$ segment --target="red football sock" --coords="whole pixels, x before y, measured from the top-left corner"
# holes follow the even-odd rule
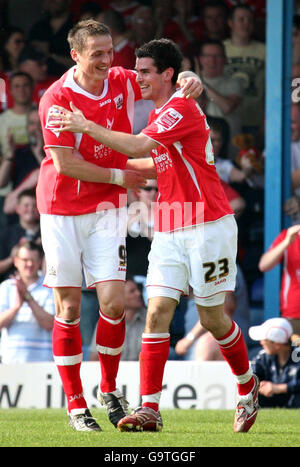
[[[217,340],[221,351],[224,358],[229,364],[233,374],[236,376],[238,384],[238,393],[241,395],[246,395],[254,388],[254,379],[249,363],[247,348],[241,331],[238,325],[233,320],[231,330],[225,335]]]
[[[82,349],[80,327],[80,321],[79,319],[71,323],[56,317],[54,321],[52,341],[53,343],[53,350],[54,360],[57,366],[67,400],[68,410],[69,412],[74,409],[79,409],[86,408],[87,405],[83,395],[83,390],[80,375],[80,370],[82,358]]]
[[[159,405],[160,393],[162,390],[162,384],[165,365],[168,359],[169,354],[170,338],[169,333],[162,333],[160,334],[143,334],[140,357],[140,393],[142,397],[142,405],[146,406],[158,411]]]
[[[99,360],[101,368],[101,381],[100,386],[101,392],[113,392],[116,388],[116,381],[122,349],[125,337],[125,313],[123,312],[121,316],[115,319],[110,318],[106,316],[100,311],[99,321],[97,326],[96,341]]]

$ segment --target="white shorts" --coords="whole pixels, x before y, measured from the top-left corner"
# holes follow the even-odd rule
[[[224,303],[225,291],[234,291],[236,278],[237,230],[236,220],[230,215],[213,222],[190,229],[168,233],[155,232],[149,255],[149,266],[146,284],[149,298],[160,296],[172,298],[179,301],[181,295],[189,295],[189,285],[193,290],[195,303],[204,306],[214,306]]]
[[[113,280],[125,281],[126,273],[126,236],[127,212],[126,208],[112,209],[84,215],[74,216],[66,216],[42,214],[40,219],[42,243],[45,254],[46,264],[46,273],[43,285],[50,287],[82,287],[83,272],[87,287],[94,287],[96,283]]]

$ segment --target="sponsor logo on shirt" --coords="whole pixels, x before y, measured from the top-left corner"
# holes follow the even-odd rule
[[[153,157],[157,172],[160,173],[166,171],[168,168],[173,166],[173,163],[171,158],[168,152],[161,153],[161,154],[155,149],[151,151],[154,155]]]
[[[112,149],[105,146],[105,145],[101,143],[97,145],[95,143],[94,148],[94,158],[96,159],[100,159],[102,158],[110,155],[112,151]],[[111,130],[114,122],[114,120],[109,120],[107,117],[107,123],[106,128]]]
[[[122,93],[120,94],[116,97],[115,96],[114,100],[116,107],[118,110],[122,109],[123,105],[123,100],[124,102],[123,95]]]
[[[94,145],[94,158],[96,159],[100,159],[102,158],[110,155],[112,151],[112,149],[105,146],[106,145],[100,144],[98,145]]]
[[[168,108],[165,112],[161,114],[155,122],[157,124],[158,130],[159,133],[170,130],[171,129],[179,123],[179,122],[183,117],[183,115],[181,114],[176,110],[172,108]]]

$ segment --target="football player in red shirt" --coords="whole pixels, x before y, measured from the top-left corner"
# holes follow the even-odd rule
[[[142,407],[119,421],[118,428],[122,431],[159,431],[163,427],[159,406],[164,369],[169,353],[169,326],[180,296],[188,292],[188,287],[192,287],[202,326],[212,333],[237,380],[239,398],[234,423],[234,432],[247,432],[256,419],[259,381],[250,368],[245,341],[237,324],[224,313],[224,302],[226,291],[234,290],[236,271],[237,230],[235,220],[215,168],[211,141],[205,115],[195,101],[185,99],[180,90],[176,90],[177,75],[180,68],[182,57],[176,45],[170,39],[153,40],[138,49],[136,62],[137,78],[144,99],[152,99],[156,105],[149,117],[149,124],[139,135],[132,135],[111,131],[85,119],[84,115],[75,106],[73,114],[60,108],[62,130],[80,131],[93,137],[107,146],[133,157],[140,157],[150,152],[156,169],[158,189],[155,231],[150,253],[147,280],[149,304],[140,357],[140,393],[142,397]]]
[[[127,412],[127,402],[116,386],[116,379],[125,333],[124,301],[123,297],[126,268],[126,188],[140,189],[147,181],[135,170],[129,170],[128,157],[98,142],[88,135],[80,133],[61,133],[54,122],[57,117],[55,104],[68,108],[71,101],[84,110],[88,118],[112,130],[132,132],[134,101],[142,98],[135,72],[118,67],[110,68],[113,58],[113,45],[109,29],[104,25],[92,20],[77,23],[67,36],[71,49],[71,55],[76,64],[48,89],[42,97],[39,108],[43,131],[46,156],[41,166],[37,190],[38,209],[41,215],[41,231],[47,266],[45,285],[54,289],[57,316],[54,323],[53,336],[53,351],[68,403],[69,423],[75,430],[84,431],[101,430],[89,411],[83,394],[80,372],[82,353],[80,327],[80,314],[82,275],[83,270],[87,286],[96,288],[101,308],[99,314],[96,339],[101,369],[101,380],[98,398],[107,408],[110,421],[115,425]],[[201,93],[200,81],[193,78],[182,88],[196,97]],[[144,159],[138,166],[144,175],[151,176],[155,173],[152,166]]]

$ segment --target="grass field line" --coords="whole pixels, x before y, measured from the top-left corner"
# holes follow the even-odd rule
[[[233,433],[233,424],[234,410],[193,410],[167,409],[162,411],[164,426],[163,431],[158,433],[121,433],[112,426],[108,420],[105,409],[92,409],[92,413],[102,428],[103,432],[81,433],[73,431],[68,425],[67,415],[65,409],[1,409],[0,414],[0,447],[101,447],[107,450],[112,447],[121,448],[125,451],[131,447],[158,448],[171,448],[230,447],[300,447],[300,411],[289,409],[261,409],[259,413],[255,424],[248,433]]]

